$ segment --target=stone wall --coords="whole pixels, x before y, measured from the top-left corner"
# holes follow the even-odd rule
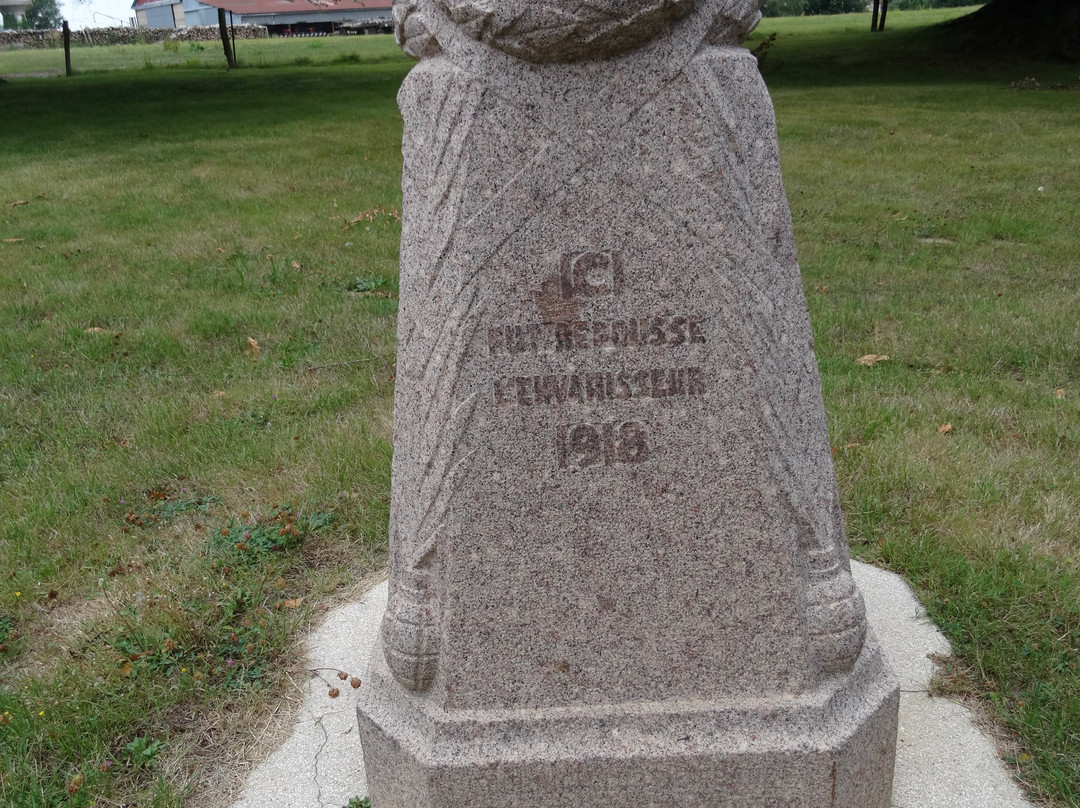
[[[167,39],[186,42],[199,41],[220,41],[219,29],[215,26],[200,26],[178,29],[160,29],[121,27],[92,28],[71,32],[72,46],[132,44],[156,44]],[[15,30],[0,32],[0,49],[19,47],[39,49],[63,46],[62,32],[55,30]],[[263,25],[235,25],[235,35],[236,39],[255,39],[268,37],[268,31]]]

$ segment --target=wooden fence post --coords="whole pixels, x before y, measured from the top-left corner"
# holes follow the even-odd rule
[[[233,67],[238,67],[238,61],[236,47],[235,24],[233,12],[230,9],[229,14],[229,20],[231,39],[231,48],[233,56]]]
[[[73,73],[71,59],[70,36],[70,30],[68,22],[64,19],[62,27],[63,29],[63,40],[65,56],[65,64],[66,76],[71,77]]]

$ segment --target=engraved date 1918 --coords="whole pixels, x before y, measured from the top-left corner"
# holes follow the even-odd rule
[[[558,465],[563,468],[577,467],[582,468],[595,465],[635,464],[648,460],[649,452],[647,429],[643,422],[627,421],[620,423],[609,423],[561,425],[556,428],[556,452]]]

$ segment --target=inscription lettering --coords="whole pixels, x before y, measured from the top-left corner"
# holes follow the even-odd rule
[[[698,315],[659,315],[648,317],[613,320],[540,322],[524,324],[506,324],[487,328],[487,341],[489,354],[514,356],[524,354],[561,353],[592,349],[636,348],[702,344],[706,342],[704,318]]]
[[[595,465],[635,464],[646,461],[649,456],[647,428],[642,422],[628,421],[620,424],[613,423],[561,425],[556,427],[556,453],[558,465],[563,468],[574,467],[584,468]]]
[[[701,367],[657,368],[601,372],[504,377],[493,379],[493,398],[496,406],[525,406],[542,405],[557,406],[570,402],[588,404],[631,399],[655,399],[671,397],[697,397],[706,394],[705,376]]]

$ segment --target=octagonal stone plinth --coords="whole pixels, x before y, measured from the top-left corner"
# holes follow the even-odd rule
[[[370,797],[377,808],[520,808],[524,806],[574,806],[578,808],[621,808],[627,806],[677,806],[681,808],[889,808],[890,802],[899,695],[897,683],[886,670],[877,644],[869,641],[852,671],[800,696],[779,701],[746,699],[714,703],[681,700],[539,710],[485,710],[451,713],[432,708],[428,701],[399,687],[381,661],[381,649],[377,647],[358,711]]]

